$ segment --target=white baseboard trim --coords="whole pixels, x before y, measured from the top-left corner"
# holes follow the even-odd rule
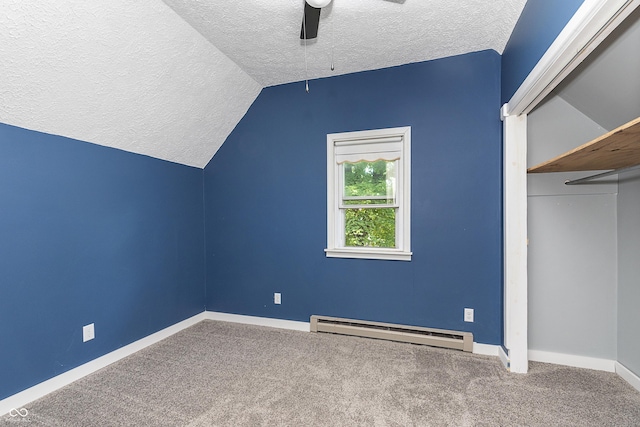
[[[311,323],[306,322],[205,311],[123,347],[50,379],[0,401],[0,416],[4,416],[14,408],[19,409],[36,400],[71,383],[179,332],[204,320],[213,320],[309,332]],[[640,392],[640,378],[622,364],[614,360],[572,355],[535,350],[528,350],[528,360],[611,372],[615,372]],[[478,343],[474,342],[473,353],[492,356],[498,356],[508,371],[510,367],[509,358],[501,346]]]
[[[499,352],[500,346],[496,345],[485,344],[473,342],[473,353],[476,354],[491,356],[498,356]]]
[[[615,372],[615,368],[616,360],[597,358],[544,351],[536,350],[528,350],[528,356],[529,360],[539,362],[549,363],[567,366],[597,370],[611,372]]]
[[[310,323],[308,322],[295,321],[271,318],[224,313],[220,312],[206,311],[204,314],[206,319],[211,320],[245,324],[261,326],[309,332],[310,330]]]
[[[8,397],[0,401],[0,417],[8,413],[14,408],[19,409],[36,400],[67,385],[145,348],[162,340],[180,331],[196,324],[206,319],[205,312],[196,315],[125,346],[52,378],[31,387],[23,391]]]
[[[505,368],[509,371],[510,371],[510,359],[509,357],[502,346],[499,346],[498,351],[498,355]]]
[[[635,374],[619,362],[615,362],[615,371],[618,375],[632,386],[637,390],[640,391],[640,377]]]

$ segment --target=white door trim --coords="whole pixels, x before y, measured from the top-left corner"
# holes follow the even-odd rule
[[[501,116],[504,121],[504,169],[503,174],[504,190],[504,344],[507,350],[508,364],[512,372],[527,373],[528,366],[527,319],[527,198],[526,176],[527,115],[572,71],[627,17],[640,5],[640,0],[585,0],[578,10],[508,102],[501,108]]]
[[[503,220],[504,234],[504,342],[509,360],[510,372],[526,373],[528,368],[527,281],[527,177],[526,173],[527,127],[527,114],[516,116],[508,116],[503,119],[504,149],[504,183],[503,196],[504,216]]]

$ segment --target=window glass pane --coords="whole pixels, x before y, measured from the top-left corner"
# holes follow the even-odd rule
[[[396,192],[396,167],[397,161],[390,161],[381,160],[373,162],[364,161],[353,163],[343,163],[344,185],[342,199],[345,204],[394,204]]]
[[[395,240],[396,208],[349,208],[344,210],[345,218],[345,246],[350,247],[365,247],[388,248],[395,248]]]

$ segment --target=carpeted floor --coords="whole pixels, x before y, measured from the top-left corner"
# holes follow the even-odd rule
[[[204,321],[140,352],[28,405],[29,414],[26,418],[2,416],[1,425],[66,426],[429,426],[640,426],[640,393],[614,374],[531,362],[529,375],[508,374],[497,358],[407,344],[325,334],[316,334],[220,322]]]

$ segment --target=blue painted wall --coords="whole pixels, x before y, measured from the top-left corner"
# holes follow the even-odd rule
[[[205,202],[207,290],[206,305],[208,310],[304,321],[317,314],[473,331],[478,342],[500,344],[502,333],[502,260],[501,187],[500,56],[491,50],[433,61],[312,81],[308,95],[304,90],[304,82],[265,88],[205,170]],[[412,249],[414,253],[412,262],[326,258],[323,251],[326,246],[326,133],[411,125],[412,129]],[[475,307],[476,323],[463,323],[463,308]],[[282,292],[282,305],[273,305],[273,292]]]
[[[522,83],[585,0],[528,0],[507,44],[502,56],[502,103],[508,102]]]
[[[0,367],[0,399],[6,397],[198,313],[204,310],[203,207],[202,170],[95,145],[0,124]],[[96,340],[82,343],[82,325],[95,323]]]

